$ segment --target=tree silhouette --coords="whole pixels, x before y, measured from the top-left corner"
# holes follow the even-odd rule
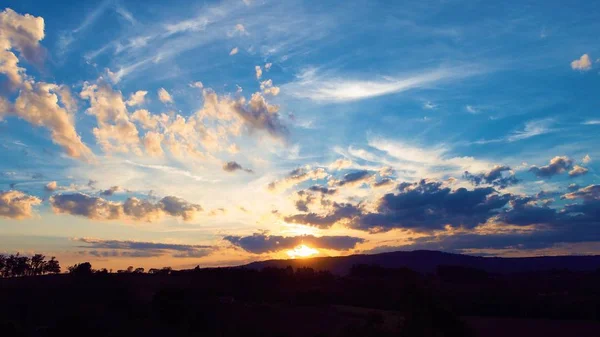
[[[68,267],[69,272],[74,275],[89,275],[93,273],[92,267],[90,263],[89,262],[86,262],[78,264]]]
[[[44,270],[44,274],[49,273],[53,274],[57,274],[61,272],[61,268],[59,263],[60,262],[56,260],[55,257],[51,257],[51,258],[45,265]]]

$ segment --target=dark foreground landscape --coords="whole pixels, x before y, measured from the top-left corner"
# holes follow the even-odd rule
[[[0,278],[0,335],[7,336],[211,336],[512,336],[599,336],[600,327],[600,257],[548,257],[528,259],[483,258],[426,251],[418,251],[330,258],[322,258],[254,263],[244,267],[172,271],[168,268],[145,273],[140,269],[113,273],[92,270],[88,264],[83,264],[66,274]]]

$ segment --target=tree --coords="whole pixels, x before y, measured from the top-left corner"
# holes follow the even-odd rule
[[[30,275],[39,275],[43,274],[46,265],[45,256],[41,254],[36,254],[31,257],[30,264]]]
[[[6,274],[6,258],[5,256],[0,254],[0,277],[6,277],[5,272]]]
[[[78,264],[68,267],[68,269],[71,274],[78,275],[89,275],[93,273],[92,267],[90,263],[89,262],[86,262]]]
[[[133,272],[137,274],[144,273],[145,269],[140,267],[138,268],[136,268]]]
[[[56,260],[55,257],[51,257],[51,258],[45,265],[44,269],[44,273],[46,273],[57,274],[61,272],[61,268],[59,263],[60,262]]]

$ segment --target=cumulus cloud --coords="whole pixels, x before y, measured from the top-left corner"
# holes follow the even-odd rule
[[[238,47],[234,47],[229,53],[230,56],[236,55],[237,54],[239,50]]]
[[[56,181],[52,181],[47,184],[46,183],[45,187],[44,187],[46,191],[50,191],[50,192],[54,191],[58,189],[58,185]]]
[[[204,87],[203,83],[199,81],[195,81],[197,82],[190,83],[189,86],[193,88],[203,89]]]
[[[339,170],[347,168],[352,166],[353,164],[354,163],[350,160],[345,158],[340,158],[328,165],[329,170]]]
[[[341,203],[333,202],[328,205],[325,213],[319,213],[313,212],[301,214],[297,214],[284,217],[284,222],[307,225],[322,228],[329,228],[338,222],[347,221],[361,215],[361,209],[354,205],[347,203]]]
[[[199,205],[190,203],[180,198],[172,196],[168,196],[161,199],[156,203],[131,197],[123,202],[114,202],[80,193],[75,193],[71,194],[61,194],[50,197],[50,203],[55,213],[60,213],[81,216],[94,220],[122,220],[127,219],[150,222],[158,220],[166,215],[174,217],[180,217],[186,221],[192,220],[203,208]]]
[[[260,79],[262,76],[262,69],[259,65],[255,66],[255,74],[257,79]]]
[[[568,173],[570,177],[576,177],[584,175],[588,173],[588,169],[584,167],[578,165],[574,165],[572,169]]]
[[[14,105],[14,112],[16,116],[34,125],[47,128],[50,132],[53,142],[61,146],[69,156],[90,161],[93,157],[92,152],[82,141],[75,129],[75,125],[74,116],[67,111],[64,104],[66,100],[64,92],[57,85],[40,82],[38,83],[28,83],[26,87],[22,90]],[[59,98],[63,101],[63,107],[59,103]]]
[[[353,172],[345,174],[340,180],[333,181],[329,182],[333,185],[339,186],[352,185],[356,186],[357,185],[361,185],[369,181],[373,177],[374,173],[370,171],[364,170]]]
[[[268,186],[268,189],[272,191],[282,191],[292,187],[305,181],[312,180],[324,179],[328,176],[327,172],[322,168],[315,168],[313,169],[308,166],[304,166],[296,169],[290,172],[287,176],[282,179],[271,182]]]
[[[477,186],[483,184],[489,184],[497,187],[503,189],[511,185],[517,184],[519,181],[514,175],[510,167],[502,165],[496,165],[488,172],[484,172],[477,174],[472,174],[466,170],[463,176],[473,184]],[[503,174],[503,172],[510,172],[510,174]]]
[[[324,236],[318,237],[311,235],[291,236],[291,237],[271,235],[256,233],[250,236],[225,236],[224,239],[234,245],[248,252],[256,254],[261,254],[275,252],[283,250],[292,249],[300,245],[304,244],[312,248],[317,248],[344,251],[355,248],[357,244],[365,242],[362,238],[347,236]]]
[[[111,187],[107,189],[100,192],[100,195],[103,196],[111,196],[115,193],[121,190],[122,189],[118,186],[111,186]]]
[[[592,66],[592,62],[588,54],[583,54],[580,58],[571,62],[571,68],[574,70],[585,71],[590,70]]]
[[[46,55],[45,50],[41,47],[39,43],[45,36],[44,30],[45,26],[43,17],[36,17],[29,14],[22,15],[7,7],[3,12],[0,12],[0,50],[6,50],[13,49],[17,50],[24,59],[33,64],[41,65]]]
[[[34,196],[28,195],[22,192],[14,190],[7,191],[0,191],[0,216],[13,219],[23,219],[32,217],[33,213],[33,207],[41,204],[42,200]]]
[[[109,153],[113,152],[132,153],[141,155],[139,134],[136,126],[131,120],[124,101],[121,92],[115,91],[105,82],[99,80],[98,84],[85,83],[80,94],[81,98],[89,100],[90,106],[85,113],[96,117],[97,125],[92,131],[96,139],[98,144],[102,147],[103,151]]]
[[[260,88],[262,91],[264,95],[269,94],[273,96],[277,96],[280,92],[280,88],[275,86],[274,87],[271,79],[268,80],[262,81],[260,84]]]
[[[147,154],[153,157],[161,157],[164,153],[161,144],[164,138],[164,135],[152,131],[148,131],[144,136],[143,143]]]
[[[266,63],[264,66],[264,69],[268,72],[271,68],[272,67],[272,63],[268,62],[270,63]]]
[[[535,166],[532,167],[528,170],[533,173],[540,178],[545,177],[549,178],[555,175],[563,173],[567,170],[571,168],[574,162],[569,158],[565,156],[557,156],[550,160],[549,165],[539,167]]]
[[[588,201],[596,200],[600,200],[600,185],[590,185],[573,192],[565,194],[561,197],[564,199],[582,199]]]
[[[238,170],[242,170],[249,173],[253,173],[253,170],[251,169],[245,168],[243,167],[238,163],[234,161],[229,161],[222,166],[223,170],[227,172],[234,172]]]
[[[184,257],[203,257],[211,254],[216,248],[212,246],[202,245],[193,245],[169,243],[144,242],[138,241],[103,240],[91,238],[75,238],[74,240],[83,244],[80,248],[93,249],[87,252],[91,255],[102,257],[113,256],[144,257],[157,256],[161,256],[169,254],[173,257],[179,258]]]
[[[592,159],[591,158],[589,155],[590,154],[586,154],[582,159],[582,161],[585,165],[586,164],[590,162],[591,162]]]
[[[162,88],[161,87],[158,91],[158,95],[159,99],[161,102],[166,104],[169,103],[173,103],[173,101],[172,97],[166,89]]]
[[[129,100],[125,103],[129,106],[136,106],[144,104],[145,100],[145,96],[146,96],[148,92],[146,91],[138,91],[130,95]]]
[[[282,137],[288,134],[288,130],[281,122],[278,111],[279,111],[279,107],[268,103],[264,97],[259,93],[254,93],[251,98],[247,103],[243,97],[237,100],[231,102],[231,107],[236,114],[240,117],[251,130],[253,129],[264,130],[275,137]]]

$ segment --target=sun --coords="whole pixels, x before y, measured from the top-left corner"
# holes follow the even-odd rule
[[[314,249],[303,244],[296,247],[292,250],[287,251],[288,256],[292,258],[300,258],[309,257],[311,256],[319,253],[318,250]]]

